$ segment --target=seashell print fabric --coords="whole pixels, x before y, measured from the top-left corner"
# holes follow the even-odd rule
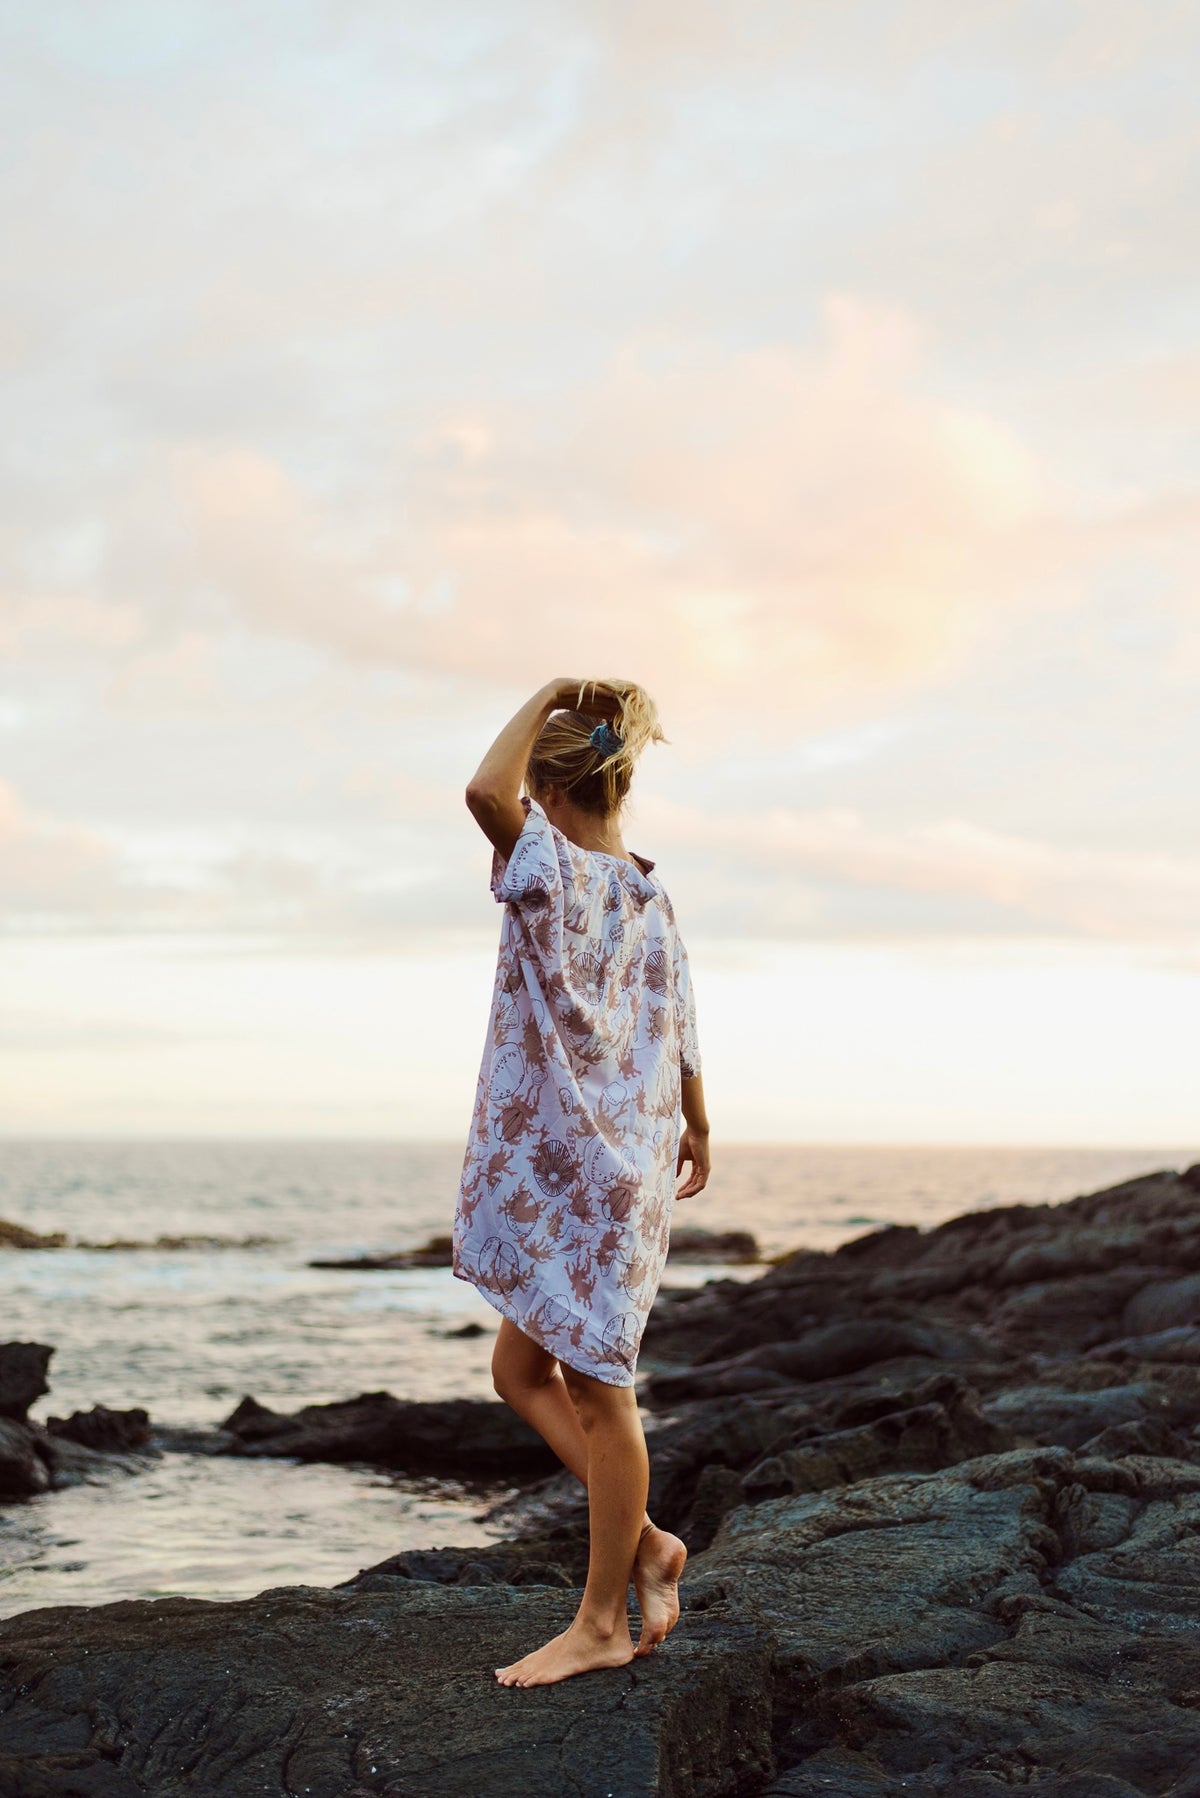
[[[609,1384],[632,1385],[644,1325],[659,1284],[667,1250],[682,1118],[680,1080],[701,1071],[688,959],[668,896],[643,857],[643,866],[576,846],[552,825],[538,802],[525,797],[525,823],[508,862],[494,851],[490,890],[505,907],[490,1016],[455,1215],[453,1270],[556,1358]]]

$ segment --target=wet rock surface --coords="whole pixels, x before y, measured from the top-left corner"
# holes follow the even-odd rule
[[[54,1350],[48,1345],[26,1342],[0,1343],[0,1502],[25,1500],[99,1476],[118,1467],[127,1472],[137,1463],[130,1453],[154,1454],[148,1415],[144,1410],[114,1411],[99,1405],[87,1413],[77,1412],[66,1420],[51,1417],[45,1426],[28,1417],[29,1406],[50,1389],[46,1373]]]
[[[775,1798],[899,1798],[900,1793],[972,1798],[1027,1789],[1064,1798],[1197,1798],[1200,1774],[1200,1167],[1157,1174],[1064,1204],[965,1214],[934,1230],[882,1229],[831,1254],[798,1253],[757,1279],[661,1297],[642,1351],[654,1515],[689,1541],[681,1627],[647,1662],[528,1693],[495,1687],[491,1670],[566,1624],[586,1571],[586,1511],[580,1488],[562,1472],[542,1480],[503,1406],[410,1406],[383,1393],[283,1416],[246,1400],[226,1423],[222,1444],[236,1453],[291,1454],[457,1472],[480,1461],[524,1489],[492,1512],[509,1537],[482,1548],[406,1551],[331,1591],[296,1587],[225,1606],[186,1600],[28,1613],[0,1625],[0,1792],[32,1794],[381,1794],[768,1794]]]
[[[409,1473],[492,1479],[498,1477],[527,1478],[550,1472],[560,1465],[539,1435],[502,1403],[476,1400],[403,1401],[382,1390],[335,1403],[303,1407],[294,1413],[278,1413],[247,1396],[220,1426],[230,1440],[223,1450],[237,1455],[333,1462],[364,1462]]]
[[[369,1794],[410,1794],[417,1798],[641,1798],[705,1798],[758,1790],[771,1767],[770,1642],[752,1625],[697,1621],[650,1660],[532,1692],[499,1687],[492,1671],[567,1626],[577,1594],[499,1586],[461,1590],[383,1578],[351,1592],[289,1587],[226,1605],[186,1599],[31,1612],[0,1626],[0,1680],[18,1699],[0,1715],[0,1789],[10,1798],[95,1794],[97,1798],[141,1798],[144,1793],[203,1793],[205,1798],[242,1798],[266,1792],[364,1798]]]
[[[161,1235],[154,1239],[132,1238],[97,1241],[78,1238],[73,1240],[64,1232],[41,1233],[7,1220],[0,1219],[0,1249],[44,1250],[71,1247],[81,1250],[100,1252],[150,1250],[159,1252],[258,1248],[275,1245],[279,1239],[260,1234],[237,1237],[205,1234]]]
[[[450,1234],[439,1234],[428,1239],[426,1243],[413,1250],[361,1254],[343,1258],[322,1258],[310,1260],[307,1265],[314,1268],[359,1271],[387,1271],[399,1269],[450,1267],[453,1260],[453,1243]]]
[[[50,1389],[46,1371],[54,1349],[44,1344],[12,1341],[0,1345],[0,1417],[22,1423],[26,1422],[29,1406]]]
[[[118,1411],[98,1404],[87,1412],[75,1411],[66,1419],[50,1415],[46,1427],[48,1434],[60,1440],[70,1441],[96,1451],[122,1453],[145,1448],[152,1439],[149,1414],[141,1407]]]
[[[35,1250],[59,1248],[67,1245],[69,1239],[64,1232],[42,1233],[10,1220],[0,1219],[0,1249],[30,1249]]]

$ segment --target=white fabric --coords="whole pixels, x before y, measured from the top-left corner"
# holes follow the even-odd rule
[[[505,905],[488,1035],[482,1059],[454,1224],[454,1271],[557,1358],[610,1384],[632,1385],[642,1332],[659,1283],[667,1249],[682,1120],[680,1078],[701,1071],[689,964],[670,900],[644,857],[645,872],[625,859],[577,847],[552,825],[538,802],[523,798],[526,820],[509,859],[494,852],[490,890]]]

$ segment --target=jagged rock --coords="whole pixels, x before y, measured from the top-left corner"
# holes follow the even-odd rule
[[[991,1340],[1007,1351],[1036,1350],[1060,1356],[1072,1352],[1085,1352],[1097,1344],[1120,1333],[1122,1313],[1129,1296],[1145,1283],[1148,1269],[1131,1266],[1119,1266],[1106,1271],[1065,1277],[1052,1283],[1037,1282],[1007,1291],[998,1303],[987,1303],[987,1334]]]
[[[205,1234],[161,1235],[154,1239],[114,1239],[103,1241],[77,1239],[73,1246],[80,1249],[96,1252],[122,1252],[147,1250],[165,1252],[259,1248],[277,1244],[281,1239],[261,1234],[252,1234],[241,1237]]]
[[[985,1403],[984,1412],[991,1420],[1035,1441],[1059,1443],[1074,1449],[1106,1428],[1157,1416],[1168,1422],[1193,1421],[1200,1413],[1200,1389],[1191,1395],[1191,1404],[1175,1402],[1165,1387],[1143,1381],[1089,1392],[1074,1392],[1048,1385],[1021,1387],[1001,1394]]]
[[[1200,1755],[1200,1648],[1195,1632],[1196,1589],[1178,1576],[1179,1543],[1195,1537],[1200,1471],[1187,1466],[1165,1476],[1170,1494],[1152,1500],[1139,1467],[1049,1447],[978,1458],[936,1474],[868,1480],[838,1492],[744,1507],[727,1517],[711,1550],[696,1560],[689,1604],[755,1618],[777,1639],[776,1742],[786,1770],[765,1788],[777,1797],[989,1793],[1030,1781],[1052,1793],[1158,1795]]]
[[[50,1389],[45,1374],[54,1349],[44,1344],[11,1342],[0,1346],[0,1500],[23,1499],[89,1479],[116,1466],[129,1467],[128,1450],[145,1447],[150,1433],[147,1413],[141,1409],[118,1413],[97,1405],[90,1413],[75,1412],[68,1421],[51,1417],[45,1427],[26,1418],[29,1405]]]
[[[944,1662],[1006,1637],[1006,1627],[980,1602],[1021,1571],[1035,1578],[1058,1547],[1046,1517],[1045,1493],[1023,1459],[1011,1484],[981,1485],[971,1479],[973,1468],[987,1474],[998,1457],[988,1457],[940,1473],[882,1476],[830,1493],[796,1495],[741,1507],[725,1518],[712,1547],[695,1559],[688,1584],[688,1612],[722,1602],[767,1627],[779,1645],[779,1669],[802,1684],[827,1677],[869,1679],[891,1671]]]
[[[539,1435],[502,1403],[474,1400],[408,1402],[381,1391],[329,1404],[307,1406],[291,1414],[276,1413],[250,1397],[244,1398],[221,1427],[236,1440],[230,1454],[334,1462],[356,1461],[404,1471],[475,1479],[532,1477],[558,1469],[560,1463]]]
[[[9,1342],[0,1345],[0,1417],[22,1422],[26,1419],[29,1406],[50,1389],[46,1374],[54,1349],[46,1345],[32,1342]]]
[[[718,1232],[695,1226],[673,1226],[669,1235],[668,1260],[738,1264],[758,1262],[761,1258],[757,1240],[750,1231],[734,1230]]]
[[[1175,1459],[1188,1459],[1190,1455],[1200,1453],[1200,1445],[1194,1436],[1175,1429],[1163,1417],[1145,1417],[1107,1427],[1082,1445],[1081,1453],[1117,1457],[1124,1455],[1164,1456]]]
[[[360,1271],[389,1271],[398,1269],[447,1267],[453,1264],[453,1238],[448,1234],[440,1234],[432,1237],[422,1246],[412,1250],[392,1251],[341,1258],[327,1258],[310,1260],[307,1265],[314,1268]]]
[[[46,1458],[39,1451],[38,1437],[33,1428],[15,1421],[0,1418],[0,1499],[22,1499],[35,1496],[49,1488],[51,1480]]]
[[[791,1493],[817,1492],[884,1472],[934,1471],[983,1453],[1000,1451],[1013,1446],[1012,1433],[991,1421],[980,1411],[977,1395],[964,1388],[950,1395],[945,1403],[936,1400],[888,1412],[875,1421],[853,1428],[825,1433],[813,1441],[764,1460],[743,1477],[743,1492],[752,1502]]]
[[[771,1770],[770,1641],[752,1623],[698,1618],[646,1660],[530,1692],[499,1686],[492,1672],[567,1626],[578,1594],[501,1586],[459,1588],[385,1577],[357,1589],[284,1588],[226,1604],[176,1598],[75,1610],[34,1611],[0,1624],[0,1665],[9,1699],[0,1715],[0,1791],[18,1798],[95,1794],[95,1798],[167,1798],[185,1788],[211,1798],[365,1798],[419,1794],[421,1798],[652,1798],[715,1798],[759,1789]]]
[[[472,1549],[453,1548],[404,1551],[370,1567],[338,1587],[358,1588],[380,1579],[397,1578],[451,1585],[582,1586],[586,1580],[589,1548],[585,1525],[542,1538],[503,1541]]]
[[[68,1237],[62,1232],[43,1234],[12,1221],[0,1219],[0,1249],[26,1249],[39,1250],[60,1248],[67,1245]]]
[[[120,1411],[97,1405],[87,1412],[75,1411],[69,1418],[48,1417],[46,1430],[52,1437],[68,1439],[96,1451],[125,1453],[145,1447],[151,1436],[149,1415],[142,1407]]]
[[[715,1381],[719,1389],[747,1391],[790,1383],[823,1381],[882,1362],[903,1357],[954,1358],[981,1351],[982,1345],[975,1336],[915,1324],[882,1320],[841,1322],[803,1334],[799,1339],[764,1343],[737,1356],[717,1361],[705,1361],[684,1375],[658,1374],[647,1381],[647,1395],[657,1404],[705,1396]]]
[[[813,1420],[812,1408],[799,1403],[752,1397],[744,1400],[726,1399],[683,1406],[675,1416],[658,1425],[647,1438],[651,1449],[649,1513],[661,1527],[684,1533],[695,1503],[697,1483],[706,1468],[715,1465],[741,1473],[774,1451],[790,1444]]]
[[[1200,1326],[1200,1274],[1191,1274],[1181,1278],[1147,1283],[1129,1299],[1122,1317],[1122,1334],[1130,1336],[1147,1335],[1181,1326]]]
[[[1013,1206],[965,1214],[933,1230],[877,1229],[829,1254],[802,1250],[755,1279],[660,1296],[646,1339],[652,1514],[690,1544],[683,1623],[662,1652],[631,1669],[495,1702],[489,1667],[542,1640],[570,1616],[586,1564],[586,1497],[563,1472],[492,1507],[510,1541],[395,1554],[329,1593],[297,1589],[232,1606],[179,1602],[38,1614],[0,1627],[0,1682],[18,1698],[0,1717],[0,1793],[175,1798],[181,1763],[205,1798],[251,1790],[361,1798],[376,1793],[674,1794],[979,1798],[1020,1786],[1062,1798],[1200,1798],[1200,1589],[1190,1577],[1191,1544],[1200,1539],[1200,1320],[1193,1311],[1200,1266],[1200,1165],[1181,1176],[1164,1171],[1056,1206]],[[501,1404],[412,1405],[371,1393],[286,1416],[246,1398],[212,1440],[237,1453],[364,1461],[409,1470],[527,1480],[556,1462]],[[45,1437],[50,1452],[88,1454],[62,1437]]]
[[[1200,1751],[1200,1717],[1194,1707],[1200,1680],[1200,1647],[1100,1625],[1075,1613],[1032,1608],[1019,1618],[1012,1636],[969,1653],[964,1664],[924,1668],[858,1682],[816,1702],[811,1718],[782,1746],[785,1758],[815,1745],[789,1772],[766,1787],[765,1798],[898,1798],[910,1792],[929,1798],[989,1798],[1017,1787],[1059,1798],[1147,1798],[1193,1790],[1170,1783],[1193,1766]]]
[[[1147,1335],[1128,1337],[1100,1344],[1085,1352],[1088,1359],[1130,1359],[1154,1362],[1175,1362],[1194,1366],[1200,1364],[1200,1328],[1189,1325],[1179,1325]]]

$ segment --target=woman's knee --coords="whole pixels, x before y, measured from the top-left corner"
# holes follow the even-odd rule
[[[632,1388],[618,1387],[582,1373],[564,1363],[561,1372],[585,1432],[591,1430],[596,1423],[631,1406],[637,1409]]]
[[[499,1397],[510,1403],[523,1392],[540,1387],[553,1377],[557,1366],[554,1358],[505,1320],[494,1347],[491,1363],[493,1388]]]

